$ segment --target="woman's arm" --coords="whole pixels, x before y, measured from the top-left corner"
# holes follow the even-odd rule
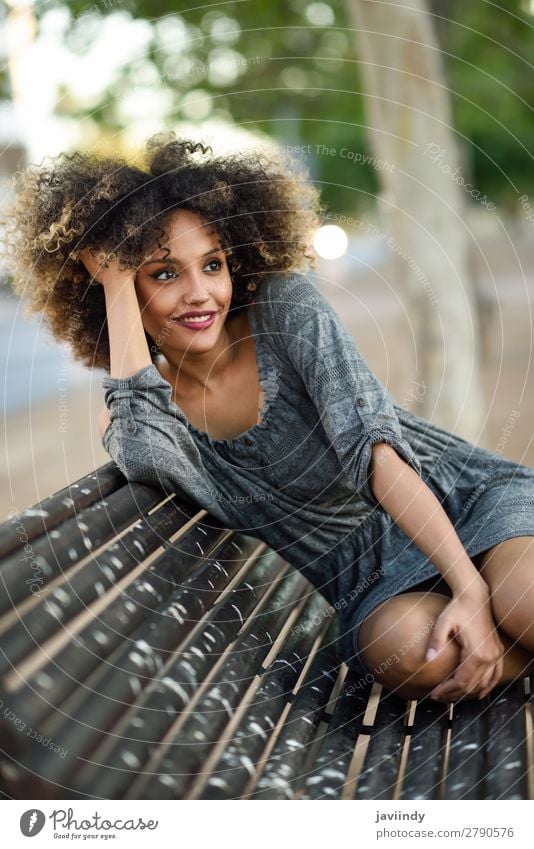
[[[384,443],[376,443],[373,447],[370,468],[370,487],[376,499],[408,536],[434,564],[451,588],[454,597],[439,617],[428,645],[426,659],[431,660],[435,653],[445,646],[451,633],[462,647],[461,661],[453,676],[434,690],[443,698],[478,692],[481,699],[497,682],[502,674],[502,644],[497,635],[491,609],[489,588],[467,554],[448,517],[435,495],[419,476],[397,453],[394,448]]]
[[[373,446],[370,477],[370,486],[374,496],[393,519],[440,571],[455,594],[470,594],[476,596],[488,592],[488,586],[468,556],[447,515],[435,495],[416,472],[398,455],[394,448],[384,443],[378,443]]]
[[[131,271],[129,276],[122,278],[118,277],[105,284],[105,294],[108,329],[110,344],[110,377],[126,378],[152,363],[143,325],[135,287],[135,276]]]
[[[152,363],[143,325],[135,285],[135,273],[132,269],[120,270],[117,261],[111,261],[104,268],[105,252],[86,249],[79,255],[92,277],[104,286],[110,351],[110,377],[126,378],[131,376],[142,368]]]
[[[103,438],[105,430],[110,422],[109,410],[105,404],[101,412],[99,420],[99,434],[101,439]]]

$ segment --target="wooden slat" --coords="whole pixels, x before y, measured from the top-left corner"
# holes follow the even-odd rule
[[[318,650],[304,680],[298,690],[286,719],[278,735],[274,746],[250,796],[251,799],[282,799],[286,800],[294,798],[296,782],[301,780],[303,767],[313,744],[325,710],[330,701],[339,669],[339,660],[336,650],[336,641],[338,634],[338,623],[336,618],[332,618]]]
[[[348,778],[348,774],[355,746],[360,733],[371,687],[366,681],[355,673],[349,670],[343,682],[342,688],[335,705],[328,728],[324,735],[313,771],[303,781],[303,799],[340,799]]]
[[[484,747],[487,731],[485,712],[486,708],[482,701],[474,699],[454,703],[448,766],[444,782],[443,799],[483,799],[485,767]]]
[[[255,693],[252,701],[235,729],[231,738],[214,766],[201,794],[195,792],[194,797],[204,799],[234,799],[243,798],[244,790],[252,775],[259,770],[261,756],[303,670],[314,643],[324,625],[324,619],[321,615],[329,605],[326,599],[315,591],[301,611],[279,652],[262,674],[261,683]]]
[[[525,698],[522,679],[494,689],[488,696],[489,702],[487,709],[486,778],[485,799],[528,799],[528,772],[527,735],[525,709]]]
[[[34,505],[21,511],[0,525],[0,558],[4,558],[14,551],[24,547],[27,542],[31,543],[36,538],[52,530],[91,504],[104,498],[125,485],[126,480],[114,462],[110,462]]]
[[[405,739],[408,703],[391,692],[386,691],[383,687],[381,692],[374,722],[361,773],[355,795],[355,799],[393,799],[399,773],[401,754]]]
[[[194,782],[213,746],[217,742],[239,705],[244,694],[259,671],[281,628],[287,619],[288,612],[309,585],[302,575],[293,572],[285,576],[258,616],[254,616],[243,634],[230,646],[227,659],[218,671],[217,680],[211,683],[207,691],[195,705],[195,710],[180,729],[176,736],[167,741],[169,745],[160,762],[151,770],[156,774],[148,776],[146,784],[135,798],[163,799],[183,799]],[[209,714],[209,722],[204,720]]]
[[[439,788],[447,735],[449,710],[446,705],[428,699],[424,699],[416,703],[414,722],[411,732],[407,759],[399,799],[440,799]]]

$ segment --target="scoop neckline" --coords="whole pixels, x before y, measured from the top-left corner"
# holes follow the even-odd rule
[[[268,428],[268,414],[272,403],[278,391],[278,385],[279,370],[276,363],[272,357],[269,346],[264,344],[263,333],[258,333],[256,307],[256,300],[248,305],[247,310],[251,332],[255,346],[256,362],[260,387],[263,389],[263,403],[260,411],[261,421],[256,423],[242,433],[230,438],[215,438],[210,436],[208,432],[197,428],[187,419],[188,429],[211,444],[223,446],[231,446],[254,438],[256,434]]]

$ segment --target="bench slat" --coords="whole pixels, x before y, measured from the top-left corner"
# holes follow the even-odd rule
[[[444,799],[484,799],[484,777],[486,767],[484,753],[484,743],[487,731],[487,725],[485,717],[485,707],[480,701],[470,699],[466,701],[459,701],[453,705],[453,714],[448,765],[443,789]]]
[[[252,702],[234,731],[232,737],[214,766],[201,794],[195,793],[194,798],[209,799],[230,799],[243,798],[244,789],[250,781],[252,772],[256,775],[260,767],[260,759],[304,668],[324,621],[320,616],[329,605],[324,597],[315,591],[308,600],[293,625],[289,635],[276,656],[263,673],[260,685],[254,694]]]
[[[408,703],[391,692],[382,689],[371,734],[355,796],[356,799],[393,799],[400,766],[400,761],[407,730],[406,726]]]
[[[143,789],[142,798],[156,799],[167,798],[181,799],[185,797],[194,782],[213,746],[218,740],[256,675],[260,673],[262,663],[270,650],[279,631],[287,619],[288,612],[310,585],[300,574],[292,571],[280,582],[260,613],[252,618],[245,631],[230,647],[228,656],[218,671],[216,679],[195,705],[195,711],[187,720],[176,735],[169,740],[169,747],[153,771],[157,771],[156,775],[148,776],[146,785]],[[199,720],[200,716],[210,718],[206,724]]]
[[[309,775],[305,777],[302,788],[302,799],[339,799],[347,783],[349,770],[367,707],[371,687],[366,681],[351,670],[348,670],[326,731],[322,740],[314,768]]]
[[[428,699],[424,699],[416,703],[414,722],[411,732],[407,759],[399,799],[440,799],[440,779],[444,756],[446,749],[446,741],[449,711],[446,705]]]
[[[52,530],[87,506],[103,498],[125,485],[126,479],[112,460],[98,469],[34,505],[19,512],[8,521],[0,524],[0,558],[4,558],[28,542]]]
[[[336,642],[339,630],[337,618],[333,618],[321,642],[320,646],[298,691],[263,770],[251,795],[250,799],[294,799],[296,782],[301,780],[302,771],[316,737],[325,708],[329,702],[337,677],[339,666],[339,659],[336,652]]]
[[[489,702],[487,710],[488,735],[486,745],[487,769],[485,799],[528,799],[528,755],[526,746],[527,736],[525,696],[522,679],[494,689],[488,696]]]

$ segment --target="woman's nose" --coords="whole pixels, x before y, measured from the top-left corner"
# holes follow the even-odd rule
[[[209,288],[209,284],[197,273],[193,272],[188,276],[184,293],[184,299],[190,302],[203,302],[209,299],[210,295]]]

